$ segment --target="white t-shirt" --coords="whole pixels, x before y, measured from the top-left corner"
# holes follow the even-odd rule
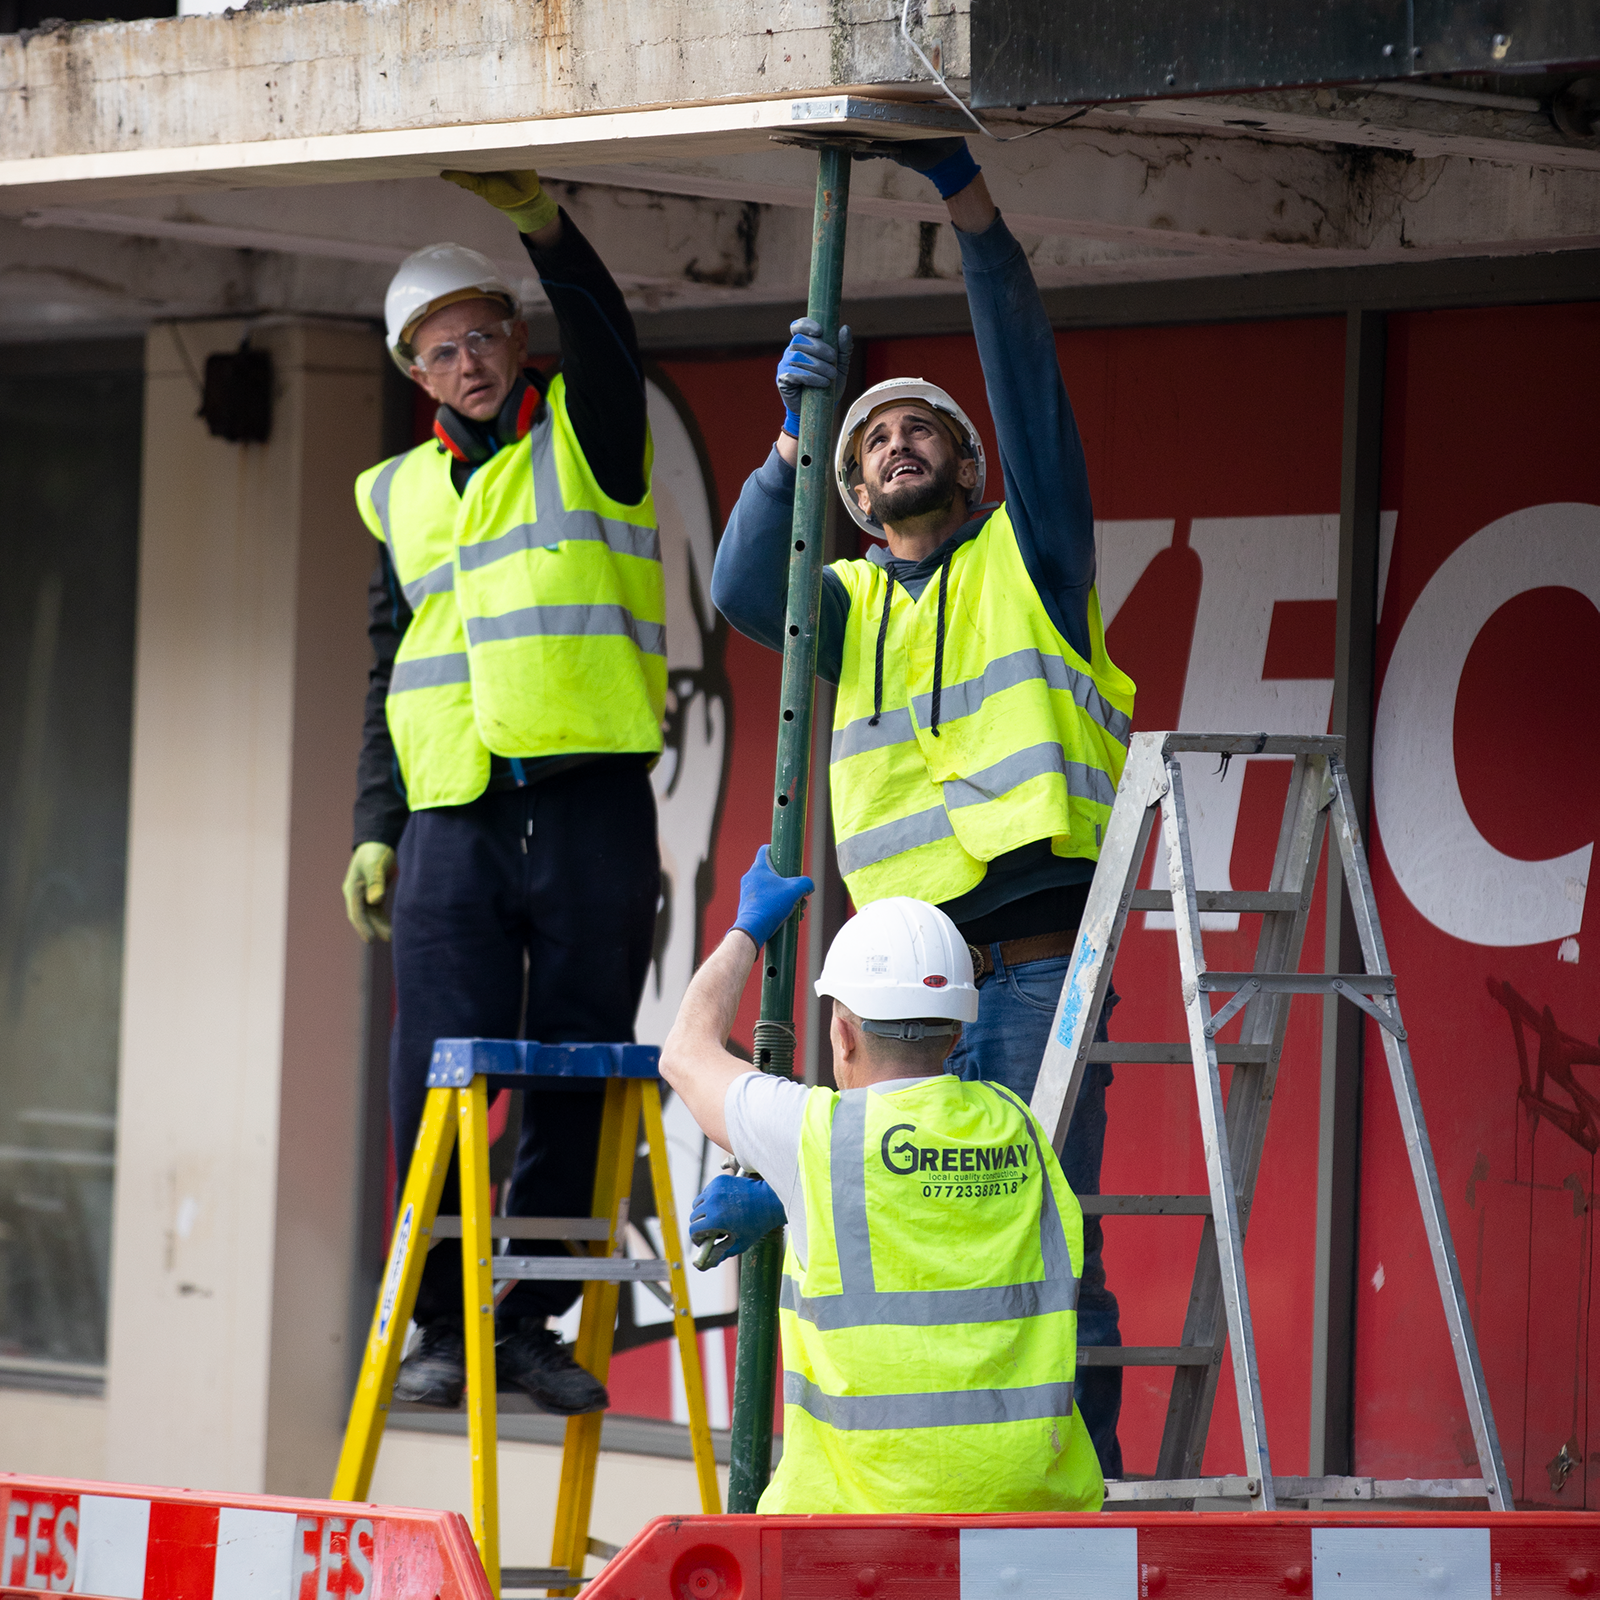
[[[795,1252],[802,1265],[809,1260],[805,1213],[800,1184],[799,1159],[806,1098],[811,1091],[808,1086],[780,1076],[753,1070],[734,1080],[725,1097],[724,1115],[732,1153],[742,1166],[759,1173],[783,1203]],[[887,1080],[870,1086],[875,1093],[889,1093],[926,1083],[927,1075]]]

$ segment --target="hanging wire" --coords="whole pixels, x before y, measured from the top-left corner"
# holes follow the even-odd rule
[[[950,87],[943,74],[932,62],[912,36],[909,27],[909,16],[913,0],[904,0],[900,21],[900,31],[910,48],[944,93],[982,134],[996,142],[1015,142],[1071,124],[1099,107],[1097,102],[1080,108],[1055,122],[1029,129],[1025,132],[1002,137],[996,134],[980,121],[971,109]]]
[[[176,322],[170,322],[167,326],[186,372],[195,390],[196,396],[204,401],[204,386],[185,346]]]

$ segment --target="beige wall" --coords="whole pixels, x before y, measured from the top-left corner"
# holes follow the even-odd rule
[[[381,344],[367,332],[323,325],[263,325],[252,337],[276,363],[276,413],[269,443],[243,446],[212,438],[194,412],[206,354],[238,345],[242,324],[157,326],[148,339],[141,558],[105,1463],[112,1479],[257,1491],[326,1493],[345,1402],[358,1114],[362,958],[336,893],[349,850],[349,811],[367,657],[362,598],[372,550],[353,508],[350,478],[379,455]]]
[[[106,1407],[100,1398],[7,1388],[0,1390],[0,1471],[46,1476],[104,1479]]]

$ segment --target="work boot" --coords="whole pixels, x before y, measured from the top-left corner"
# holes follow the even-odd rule
[[[466,1377],[463,1327],[459,1323],[440,1321],[421,1326],[416,1347],[401,1363],[393,1394],[395,1401],[454,1410],[460,1403]]]
[[[574,1360],[569,1346],[562,1345],[557,1334],[537,1320],[526,1319],[496,1345],[497,1386],[503,1390],[514,1387],[528,1394],[543,1411],[563,1417],[607,1409],[611,1401],[604,1385]]]

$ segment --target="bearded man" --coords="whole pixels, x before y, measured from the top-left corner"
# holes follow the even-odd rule
[[[1134,684],[1108,659],[1095,581],[1094,523],[1084,454],[1057,358],[1054,336],[1023,251],[1000,217],[963,139],[884,145],[871,152],[924,173],[944,196],[957,236],[1007,495],[1003,505],[983,501],[987,457],[976,427],[950,394],[918,378],[894,378],[869,388],[845,414],[834,461],[848,513],[876,541],[863,559],[834,562],[824,571],[817,673],[838,686],[829,780],[839,867],[856,907],[903,895],[937,904],[970,946],[981,1002],[945,1069],[1031,1096],[1131,735]],[[850,355],[847,328],[836,351],[802,318],[777,370],[787,418],[767,462],[747,481],[717,553],[713,603],[747,637],[782,650],[801,390],[836,387]],[[1060,1158],[1075,1194],[1098,1194],[1110,1068],[1090,1066]],[[1106,1286],[1099,1217],[1084,1217],[1084,1263],[1077,1309],[1079,1345],[1120,1345],[1117,1301]],[[1076,1396],[1106,1477],[1120,1477],[1120,1367],[1080,1368]]]

